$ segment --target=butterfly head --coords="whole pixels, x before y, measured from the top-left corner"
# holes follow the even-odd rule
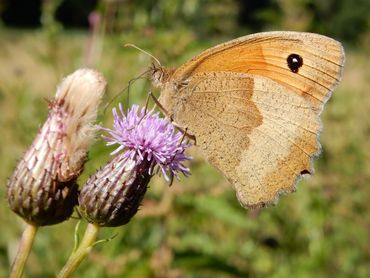
[[[164,68],[161,66],[157,66],[157,65],[153,63],[149,70],[149,78],[154,87],[159,88],[161,89],[168,80],[172,74],[173,72],[173,70],[169,70]]]

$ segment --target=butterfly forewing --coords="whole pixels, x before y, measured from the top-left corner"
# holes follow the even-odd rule
[[[321,111],[323,105],[328,99],[331,92],[340,79],[344,62],[344,51],[340,43],[330,38],[321,35],[309,33],[289,32],[265,32],[251,35],[239,38],[217,46],[205,51],[185,64],[176,71],[173,77],[174,80],[179,80],[186,79],[195,73],[221,71],[249,73],[267,77],[277,82],[308,99],[315,110]],[[291,54],[299,55],[302,59],[302,64],[295,72],[289,67],[288,59]]]

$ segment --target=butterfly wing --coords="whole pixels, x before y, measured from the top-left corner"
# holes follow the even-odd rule
[[[312,159],[321,149],[317,137],[320,130],[320,120],[308,101],[278,83],[267,78],[243,73],[219,72],[196,73],[189,79],[189,83],[179,92],[183,96],[175,106],[174,117],[180,125],[188,128],[189,133],[194,134],[197,139],[197,144],[203,151],[209,162],[221,171],[225,176],[235,187],[239,201],[245,207],[260,207],[274,202],[282,192],[289,192],[293,190],[297,178],[302,174],[312,172]]]
[[[301,95],[311,103],[312,108],[320,113],[324,105],[330,96],[331,92],[340,80],[345,57],[342,45],[333,39],[318,34],[295,32],[264,32],[242,37],[214,47],[207,50],[186,63],[175,72],[172,79],[180,82],[186,80],[196,73],[221,71],[253,74],[269,78],[289,89],[289,91]]]

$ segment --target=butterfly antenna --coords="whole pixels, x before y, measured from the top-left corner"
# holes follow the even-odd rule
[[[128,47],[132,47],[149,56],[154,59],[154,60],[161,68],[161,64],[159,60],[154,56],[148,52],[133,44],[129,43],[128,43],[123,46]]]

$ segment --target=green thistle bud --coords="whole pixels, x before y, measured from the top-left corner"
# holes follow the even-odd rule
[[[96,71],[89,69],[80,69],[65,78],[58,87],[55,99],[49,103],[49,112],[47,120],[39,131],[37,136],[24,156],[19,162],[13,174],[8,182],[7,191],[7,198],[11,209],[26,221],[39,226],[56,224],[65,220],[72,214],[74,206],[77,202],[78,188],[76,180],[83,170],[87,155],[88,148],[94,140],[95,134],[95,128],[91,125],[96,118],[98,106],[105,91],[106,83],[103,77]]]

